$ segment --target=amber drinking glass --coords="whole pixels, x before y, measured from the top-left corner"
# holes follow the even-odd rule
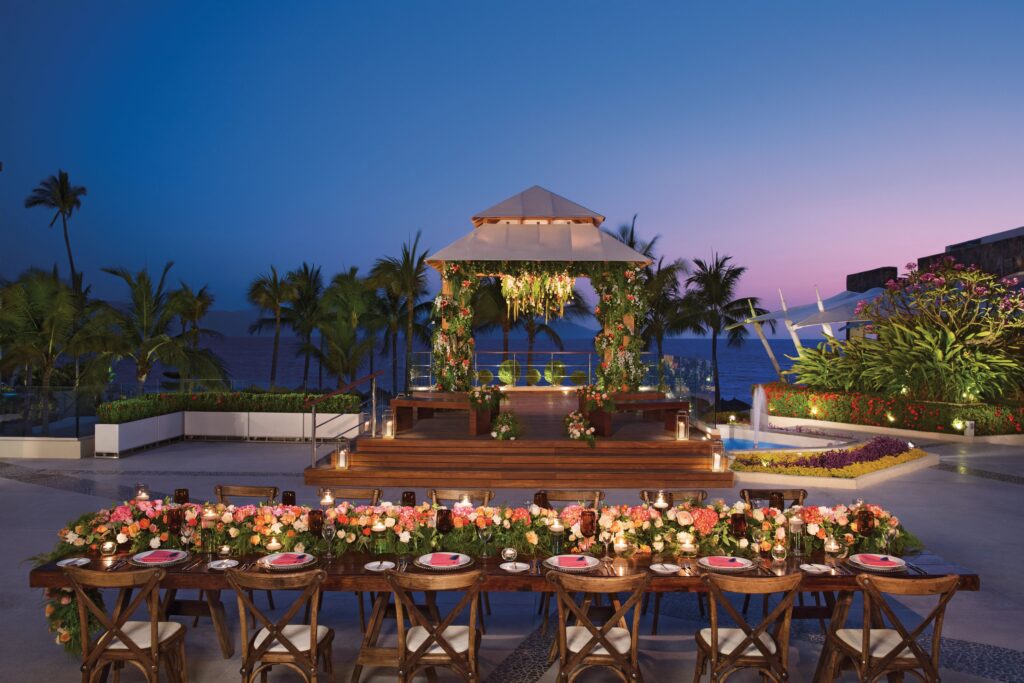
[[[296,506],[296,492],[287,490],[282,492],[282,504],[286,506]]]
[[[863,535],[869,535],[875,526],[875,520],[874,515],[870,509],[862,508],[857,513],[856,518],[857,522],[858,532]]]
[[[316,536],[320,536],[323,530],[324,516],[323,510],[317,509],[311,509],[308,513],[308,524],[310,532]]]
[[[417,496],[415,491],[403,491],[401,495],[401,505],[404,507],[415,507],[417,503]]]
[[[174,490],[173,501],[177,504],[182,505],[188,503],[190,499],[189,489],[185,488],[179,488]]]
[[[595,510],[587,509],[580,512],[580,534],[589,539],[593,538],[596,534],[597,526],[597,514]]]
[[[175,536],[179,533],[182,527],[184,516],[184,512],[183,508],[167,508],[167,519],[168,529],[171,534]]]
[[[446,534],[453,530],[453,521],[452,512],[449,508],[441,507],[436,512],[436,528],[439,533]]]
[[[539,491],[535,493],[533,500],[534,504],[541,508],[545,509],[549,509],[550,505],[546,491]]]
[[[745,513],[740,512],[736,513],[732,513],[730,520],[731,532],[734,538],[738,539],[745,537],[747,530],[747,518]]]

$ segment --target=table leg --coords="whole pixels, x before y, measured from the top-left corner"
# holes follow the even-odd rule
[[[392,593],[384,591],[376,594],[374,600],[369,622],[363,638],[362,643],[353,668],[351,679],[351,683],[359,683],[360,676],[364,665],[389,665],[398,667],[398,653],[397,649],[378,648],[377,643]]]
[[[224,658],[228,659],[232,658],[234,653],[233,646],[233,640],[227,628],[225,610],[223,604],[220,599],[220,590],[209,590],[204,592],[205,597],[210,613],[211,618]]]
[[[830,620],[830,629],[826,636],[819,658],[813,679],[815,683],[826,680],[827,668],[833,653],[832,641],[830,635],[831,631],[842,626],[845,622],[847,613],[853,599],[853,591],[840,591],[835,609]]]

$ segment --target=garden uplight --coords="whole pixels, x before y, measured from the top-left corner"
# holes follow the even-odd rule
[[[810,409],[810,414],[814,416],[816,416],[817,415],[819,411],[817,406],[812,406]]]
[[[963,430],[965,426],[964,421],[958,418],[952,422],[952,426],[955,430],[959,431]]]
[[[896,421],[896,420],[892,413],[887,411],[886,416],[888,422],[892,423]]]

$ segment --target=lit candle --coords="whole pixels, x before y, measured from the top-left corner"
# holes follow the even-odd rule
[[[372,531],[378,533],[386,531],[386,526],[382,520],[377,520],[372,526]]]
[[[334,499],[331,490],[325,490],[321,499],[320,503],[322,507],[327,507],[333,505]]]
[[[135,497],[136,501],[148,501],[150,498],[148,487],[146,484],[139,483],[136,487]]]
[[[712,458],[712,470],[715,472],[719,472],[723,471],[722,453],[718,452],[714,452]]]
[[[204,528],[210,528],[214,526],[218,518],[218,515],[216,511],[213,507],[207,506],[204,510],[202,518]]]
[[[825,539],[824,544],[824,550],[827,555],[838,555],[840,550],[840,544],[834,537],[830,536]]]
[[[231,552],[231,547],[225,544],[221,545],[218,552],[221,557],[226,557],[230,556]]]
[[[663,510],[669,506],[668,502],[666,501],[665,496],[663,491],[659,491],[656,500],[653,505],[656,509]]]
[[[616,553],[621,554],[627,552],[629,545],[624,536],[619,536],[614,539],[613,547]]]
[[[275,535],[266,545],[266,549],[271,552],[277,552],[282,548],[282,544],[278,540]]]
[[[556,518],[551,524],[549,528],[551,533],[556,534],[560,534],[564,532],[564,527],[560,519]]]
[[[472,509],[473,505],[468,495],[469,494],[464,494],[460,502],[456,503],[453,507],[457,510],[461,510]]]
[[[103,556],[111,556],[115,554],[117,549],[117,544],[113,541],[108,541],[103,542],[100,546],[100,551]]]

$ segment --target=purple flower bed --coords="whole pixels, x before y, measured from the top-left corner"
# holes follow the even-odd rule
[[[806,456],[795,460],[790,464],[800,467],[810,467],[832,469],[839,469],[855,463],[872,462],[888,456],[895,456],[906,452],[911,449],[907,442],[896,438],[879,436],[874,438],[863,446],[855,449],[837,449]]]

